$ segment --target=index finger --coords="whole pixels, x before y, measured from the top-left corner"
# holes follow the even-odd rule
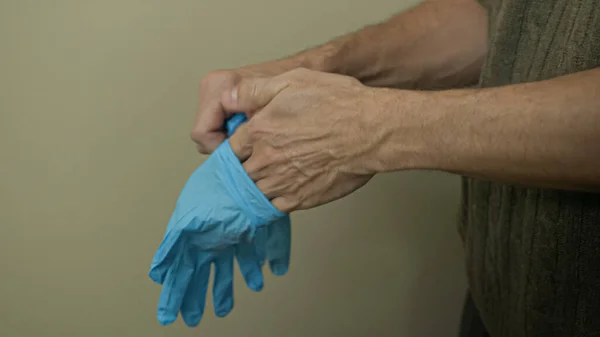
[[[251,113],[264,107],[268,104],[283,90],[289,86],[289,82],[278,77],[272,77],[270,78],[258,78],[242,79],[232,90],[225,92],[222,100],[222,104],[225,110],[232,111],[243,111]]]
[[[200,153],[205,154],[211,153],[224,141],[226,137],[225,133],[222,129],[224,120],[226,119],[226,113],[224,112],[220,102],[216,101],[203,105],[199,108],[193,128],[190,134],[193,141],[197,144],[197,148]]]

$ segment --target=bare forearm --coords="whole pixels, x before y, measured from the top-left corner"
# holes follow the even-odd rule
[[[394,130],[394,136],[390,137],[385,153],[390,159],[395,153],[402,154],[402,142],[410,144],[411,148],[404,147],[404,153],[413,153],[412,160],[413,167],[447,171],[477,177],[533,186],[596,191],[600,189],[600,68],[544,81],[486,89],[468,89],[424,94],[414,102],[415,113],[387,113],[395,120],[388,125],[405,125],[404,129]],[[395,160],[387,159],[388,168],[402,168],[402,155],[396,155]],[[395,93],[397,101],[403,98],[399,90]],[[412,144],[407,138],[413,136]],[[417,111],[423,113],[419,118]],[[407,124],[406,119],[413,120]]]
[[[339,73],[357,78],[367,85],[376,86],[425,89],[458,87],[472,84],[477,81],[487,48],[487,16],[483,8],[473,0],[435,0],[425,2],[380,24],[367,27],[345,40],[340,41],[338,49],[328,61],[327,65],[331,72]]]
[[[279,61],[285,68],[302,67],[314,70],[341,74],[355,77],[370,86],[429,89],[461,87],[473,84],[477,81],[487,49],[487,15],[483,8],[474,0],[430,0],[397,15],[384,22],[366,27],[354,33],[334,39],[330,42]]]

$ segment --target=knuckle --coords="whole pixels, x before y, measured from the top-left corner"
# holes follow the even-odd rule
[[[283,212],[290,212],[292,211],[300,208],[301,204],[300,200],[298,198],[294,196],[289,196],[291,197],[286,197],[282,198],[280,205],[280,208],[281,206]]]
[[[256,182],[257,189],[258,188],[263,194],[268,195],[271,193],[272,193],[271,186],[270,182],[266,179],[263,179]]]
[[[295,68],[290,71],[290,75],[303,75],[309,73],[310,71],[308,68],[304,67],[298,67],[296,68]]]
[[[268,168],[271,162],[270,161],[268,157],[268,155],[266,155],[264,151],[264,147],[262,148],[255,148],[255,151],[254,151],[252,156],[253,160],[251,167],[253,172],[257,173],[264,170]]]
[[[204,127],[203,123],[196,123],[193,127],[189,134],[191,139],[195,142],[200,143],[205,143],[209,133],[209,130]]]
[[[212,72],[205,76],[200,80],[199,87],[199,91],[201,92],[205,91],[208,87],[210,87],[212,83],[214,83],[217,78],[221,77],[220,73],[214,72]]]
[[[217,70],[211,72],[205,76],[200,80],[199,90],[201,92],[209,90],[215,86],[234,85],[238,76],[234,71],[230,70]]]
[[[243,166],[246,171],[250,177],[254,180],[256,180],[261,170],[264,166],[260,159],[257,159],[254,155],[251,155],[249,159],[244,162]]]
[[[262,145],[264,146],[261,146],[257,147],[256,155],[256,159],[260,164],[260,168],[265,168],[273,164],[274,163],[271,149],[267,146]]]
[[[248,91],[247,93],[249,97],[259,97],[261,91],[260,90],[257,83],[255,82],[251,82],[247,89]],[[242,94],[244,93],[239,93]]]
[[[310,70],[306,68],[300,67],[301,68],[296,68],[290,71],[286,77],[288,85],[294,82],[296,82],[305,78],[310,75]]]
[[[297,88],[301,88],[304,86],[315,76],[313,71],[309,69],[300,67],[293,69],[288,72],[283,74],[279,79],[278,83],[278,87],[282,90],[288,87]]]
[[[196,144],[196,151],[200,153],[201,154],[210,154],[210,150],[201,144]]]
[[[230,71],[226,70],[216,70],[209,73],[205,76],[204,77],[202,81],[204,83],[208,83],[223,79],[224,78],[230,76]]]
[[[197,151],[203,154],[210,154],[219,145],[220,141],[219,135],[214,134],[201,130],[195,129],[190,133],[190,137],[192,141],[196,144]]]
[[[199,144],[200,145],[203,141],[204,133],[200,130],[196,128],[195,128],[190,132],[190,136],[191,140]]]
[[[346,76],[346,80],[348,84],[349,85],[362,85],[362,82],[359,80],[357,78],[348,76],[347,78]]]

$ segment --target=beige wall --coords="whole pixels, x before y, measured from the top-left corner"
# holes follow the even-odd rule
[[[322,0],[289,1],[151,0],[70,1],[66,0],[0,0],[0,337],[244,336],[249,337],[455,336],[464,286],[460,247],[453,224],[459,187],[457,178],[431,173],[407,173],[382,176],[351,197],[314,210],[294,214],[293,250],[290,274],[279,279],[268,274],[264,291],[257,294],[246,289],[237,273],[236,308],[226,319],[216,319],[210,303],[204,320],[197,329],[188,329],[179,321],[171,327],[162,327],[155,321],[155,308],[160,288],[147,278],[148,267],[183,182],[200,161],[188,136],[195,111],[198,80],[208,71],[281,56],[389,16],[410,4],[406,1]]]

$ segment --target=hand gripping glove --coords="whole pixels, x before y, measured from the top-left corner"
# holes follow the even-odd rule
[[[175,321],[179,312],[187,326],[197,326],[203,315],[211,265],[214,265],[213,302],[216,315],[220,317],[226,316],[233,309],[233,261],[235,255],[247,285],[253,290],[260,291],[263,285],[262,266],[268,257],[272,272],[277,275],[286,274],[289,264],[291,240],[290,217],[277,210],[254,184],[231,149],[229,142],[225,141],[189,178],[180,195],[162,241],[153,259],[149,275],[152,280],[163,285],[159,301],[157,316],[161,324],[168,325]],[[234,116],[227,122],[228,134],[232,134],[245,120],[243,113]]]

